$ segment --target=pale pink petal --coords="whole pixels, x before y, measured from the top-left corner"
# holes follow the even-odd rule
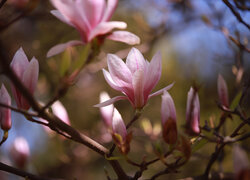
[[[226,107],[229,107],[228,91],[227,85],[223,77],[219,74],[218,77],[217,84],[218,92],[220,103]]]
[[[161,71],[162,67],[161,60],[162,59],[161,56],[160,52],[157,52],[153,57],[147,69],[147,71],[145,75],[144,86],[144,97],[146,100],[148,96],[154,87],[155,87],[159,80],[161,76]]]
[[[117,86],[116,84],[111,77],[110,73],[104,69],[102,69],[104,76],[105,79],[108,84],[114,89],[118,91],[122,91],[121,87]]]
[[[1,128],[4,130],[9,130],[11,127],[12,122],[11,121],[11,110],[9,108],[1,107],[0,108],[0,118]],[[11,98],[9,94],[4,85],[3,83],[0,90],[0,102],[6,105],[10,106],[11,104]]]
[[[55,101],[57,102],[53,103],[52,107],[51,105],[52,111],[53,113],[64,122],[69,125],[70,125],[70,122],[67,111],[66,110],[62,103],[59,101]]]
[[[165,91],[167,91],[173,87],[174,83],[173,83],[169,85],[164,88],[157,91],[152,94],[149,95],[149,99],[150,98],[154,96],[157,96],[161,94]]]
[[[117,7],[118,1],[119,0],[107,0],[107,6],[105,12],[103,16],[102,21],[106,21],[110,20],[110,19],[114,12],[116,7]]]
[[[143,91],[144,87],[143,85],[144,77],[144,72],[140,69],[136,71],[133,75],[132,84],[133,84],[134,94],[134,105],[136,108],[140,108],[143,107],[145,102],[144,101]]]
[[[130,71],[124,62],[117,56],[112,54],[108,54],[107,59],[108,68],[111,76],[114,82],[120,87],[131,87],[132,85],[132,75]]]
[[[76,27],[68,20],[70,19],[67,19],[62,15],[60,11],[56,10],[52,10],[51,12],[50,10],[51,14],[52,14],[63,22],[70,25],[71,26]]]
[[[111,127],[112,125],[112,120],[114,108],[114,105],[112,104],[104,107],[102,107],[100,108],[100,112],[105,124],[107,127]],[[110,99],[110,98],[107,92],[101,92],[100,95],[100,103],[104,102]]]
[[[126,60],[126,64],[127,66],[130,70],[132,74],[138,70],[140,69],[141,70],[145,72],[145,70],[146,62],[143,56],[139,50],[135,48],[132,48],[129,53]]]
[[[163,93],[162,97],[161,114],[162,124],[164,125],[167,120],[171,118],[171,119],[176,121],[176,112],[174,102],[172,98],[168,92],[166,91],[164,91],[164,95]]]
[[[33,94],[35,90],[37,84],[39,72],[39,65],[37,60],[33,57],[29,64],[29,65],[25,71],[22,78],[22,81],[27,89],[28,89],[31,94]],[[21,104],[23,109],[28,109],[29,107],[29,105],[25,98],[22,95],[21,100]]]
[[[114,97],[106,101],[99,104],[94,105],[94,107],[100,107],[98,108],[102,107],[107,106],[116,102],[117,101],[127,99],[129,99],[125,96],[117,96],[115,97]]]
[[[21,79],[22,76],[26,68],[28,67],[29,63],[28,59],[22,48],[23,47],[19,48],[17,52],[16,52],[10,65],[12,69],[19,78]]]
[[[127,132],[126,127],[124,123],[120,113],[118,112],[116,108],[115,107],[114,112],[112,126],[114,132],[122,136],[123,140],[127,139],[126,138]]]
[[[99,22],[100,22],[102,17],[103,17],[104,11],[106,7],[106,3],[105,0],[78,0],[79,8],[79,12],[85,13],[81,15],[86,16],[86,18],[93,29]]]
[[[112,21],[108,22],[103,22],[99,24],[98,25],[93,31],[91,31],[90,35],[88,37],[88,41],[90,41],[97,36],[106,34],[110,32],[115,28],[121,29],[125,29],[127,26],[128,25],[124,22],[116,21]]]
[[[66,49],[70,47],[79,45],[83,45],[85,44],[81,41],[77,40],[73,40],[71,41],[70,41],[66,43],[59,44],[53,47],[48,51],[47,56],[48,58],[58,54],[62,52]]]
[[[130,45],[135,45],[140,43],[140,38],[134,34],[130,32],[126,31],[113,31],[115,32],[111,32],[113,33],[107,37],[107,39],[111,39],[110,40],[122,42]]]

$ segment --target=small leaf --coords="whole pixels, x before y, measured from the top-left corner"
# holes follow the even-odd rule
[[[80,52],[79,58],[73,63],[73,71],[82,67],[86,60],[89,53],[90,48],[90,44],[87,45],[83,47],[85,48]]]
[[[66,75],[65,74],[68,70],[70,66],[71,60],[71,54],[69,53],[72,53],[68,50],[65,50],[67,51],[63,52],[62,58],[60,66],[60,75],[62,76]]]
[[[202,147],[208,143],[208,140],[204,139],[200,139],[202,140],[196,140],[196,141],[192,146],[192,153],[193,153],[197,151],[202,148]]]
[[[232,102],[230,106],[230,110],[231,108],[232,110],[236,108],[238,105],[242,95],[242,94],[241,90],[235,97]]]
[[[110,160],[119,160],[125,158],[122,156],[117,156],[107,157],[107,155],[105,155],[105,159],[112,161]]]

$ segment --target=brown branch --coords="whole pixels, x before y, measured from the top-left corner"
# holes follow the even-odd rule
[[[26,99],[34,110],[38,112],[39,112],[39,116],[48,121],[52,130],[56,130],[57,129],[67,134],[71,137],[73,141],[80,143],[88,147],[99,154],[103,156],[109,154],[109,150],[107,149],[103,146],[87,136],[81,133],[72,127],[63,122],[63,121],[56,116],[46,111],[42,111],[42,107],[40,105],[29,92],[9,66],[8,62],[7,57],[5,54],[5,50],[4,46],[0,43],[0,63],[1,63],[5,73],[10,79],[15,86],[19,88],[18,89]],[[119,179],[128,179],[128,177],[121,167],[117,160],[110,160],[112,161],[108,161],[111,165],[116,173]]]
[[[1,162],[0,163],[0,170],[3,171],[13,174],[14,174],[21,177],[32,180],[56,180],[54,179],[43,177],[38,176],[24,171],[23,170],[12,167]]]
[[[0,3],[0,10],[7,1],[8,0],[6,0],[2,0]]]
[[[236,11],[231,3],[227,0],[222,0],[224,3],[231,11],[240,23],[244,24],[250,31],[250,25],[245,22],[242,18],[240,14]]]

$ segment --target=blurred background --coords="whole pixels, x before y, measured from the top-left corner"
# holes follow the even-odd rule
[[[230,10],[222,1],[212,0],[121,0],[111,20],[124,21],[128,24],[128,31],[133,32],[141,38],[141,44],[135,47],[141,51],[146,59],[150,60],[157,51],[161,52],[163,58],[162,77],[153,92],[175,81],[174,87],[169,91],[174,100],[177,111],[177,118],[178,130],[180,134],[184,133],[185,116],[187,93],[190,87],[195,84],[199,86],[199,92],[201,107],[201,126],[204,126],[206,121],[213,121],[215,125],[218,124],[221,113],[217,106],[217,78],[219,73],[224,77],[228,85],[230,102],[234,99],[240,89],[249,83],[250,67],[250,57],[249,52],[242,50],[230,40],[230,36],[249,48],[250,33],[248,28],[237,20]],[[69,61],[75,61],[84,47],[71,48],[64,53],[48,59],[46,54],[50,48],[57,44],[80,38],[76,30],[60,21],[49,13],[53,8],[49,1],[37,1],[33,10],[26,11],[24,6],[8,3],[0,10],[0,39],[8,51],[7,54],[11,60],[17,50],[22,47],[30,60],[34,55],[38,60],[40,68],[39,80],[35,96],[42,103],[48,102],[54,95],[62,80],[61,65],[64,58],[70,58]],[[104,158],[81,145],[62,138],[55,134],[48,133],[42,126],[27,121],[22,115],[12,112],[13,126],[9,133],[9,138],[0,149],[2,162],[14,165],[13,161],[9,152],[15,138],[20,135],[26,139],[30,148],[30,156],[27,163],[26,170],[38,174],[56,178],[75,179],[105,179],[105,168],[111,177],[115,176],[112,169]],[[66,109],[72,126],[109,148],[112,144],[103,124],[98,108],[92,107],[99,102],[99,95],[101,91],[107,91],[111,97],[121,94],[108,86],[103,76],[101,69],[106,67],[106,53],[113,53],[124,59],[132,47],[122,43],[106,40],[97,58],[81,72],[76,82],[60,100]],[[155,157],[153,145],[158,142],[162,147],[166,148],[161,136],[161,119],[160,114],[161,96],[151,98],[143,111],[142,117],[132,126],[133,136],[129,157],[139,162],[145,157],[149,160]],[[208,143],[194,154],[187,164],[180,169],[180,173],[161,176],[157,179],[173,179],[197,176],[203,173],[210,155],[215,149],[214,144]],[[224,163],[216,163],[212,168],[226,172],[233,172],[232,153],[231,146],[227,146],[220,160]],[[127,124],[133,116],[133,109],[128,101],[120,101],[114,104]],[[143,175],[142,179],[147,179],[164,167],[160,161],[151,166]],[[228,135],[241,121],[236,117],[228,121],[224,131]],[[128,174],[133,175],[137,169],[124,161],[120,160]],[[244,110],[249,117],[250,97],[249,91],[243,103]],[[239,10],[241,17],[250,25],[250,12],[246,10]],[[246,140],[241,144],[249,158],[250,141]],[[0,83],[4,83],[10,91],[10,84],[7,78],[0,73]],[[1,172],[1,179],[17,179],[17,177]],[[145,121],[147,130],[152,128],[153,137],[145,133]],[[250,7],[250,2],[241,0],[240,4]],[[22,16],[7,27],[6,25],[18,16]],[[115,150],[115,155],[119,156],[119,152]],[[243,76],[238,73],[244,71]],[[246,127],[244,131],[250,131]]]

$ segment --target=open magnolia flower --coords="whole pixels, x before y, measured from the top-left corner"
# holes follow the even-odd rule
[[[146,60],[144,58],[138,49],[132,48],[128,55],[125,63],[117,56],[113,54],[108,54],[107,60],[109,72],[103,69],[103,73],[106,80],[109,85],[114,89],[122,92],[125,96],[118,96],[111,99],[102,103],[95,105],[95,107],[101,107],[106,106],[112,104],[117,101],[123,99],[127,99],[130,101],[134,108],[139,109],[143,108],[147,102],[149,98],[161,94],[164,90],[168,90],[174,85],[172,84],[152,94],[150,94],[152,90],[158,82],[161,76],[161,56],[159,52],[155,54],[150,63]]]
[[[12,61],[10,66],[14,72],[29,91],[32,95],[34,92],[37,84],[39,72],[39,65],[37,59],[34,57],[32,58],[30,62],[29,62],[27,57],[24,52],[22,48],[20,48],[15,54]],[[31,107],[30,106],[26,99],[25,99],[19,91],[17,87],[14,87],[16,86],[12,84],[12,92],[16,102],[17,106],[22,109],[27,110]]]
[[[82,45],[92,41],[96,36],[100,40],[104,39],[104,35],[109,39],[126,43],[132,45],[140,43],[140,39],[135,35],[129,32],[125,31],[118,31],[112,32],[113,28],[124,29],[128,26],[125,22],[115,21],[109,21],[114,12],[118,2],[118,0],[101,0],[51,0],[52,3],[57,10],[50,11],[51,13],[63,22],[77,29],[80,34],[82,41],[73,40],[66,43],[57,45],[50,49],[47,55],[49,57],[57,54],[63,51],[68,47],[76,45]]]

